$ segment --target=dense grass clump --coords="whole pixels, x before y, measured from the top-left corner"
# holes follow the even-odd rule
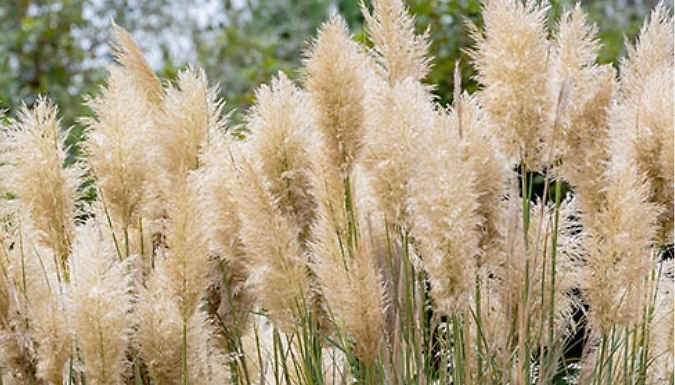
[[[3,128],[0,253],[0,383],[17,384],[600,384],[673,384],[673,259],[666,253],[673,245],[673,18],[663,4],[655,9],[618,69],[596,63],[600,44],[580,7],[565,14],[548,31],[545,6],[529,0],[485,0],[482,28],[470,26],[476,45],[468,49],[481,88],[473,95],[461,92],[458,62],[453,106],[439,106],[425,80],[430,64],[427,35],[418,35],[402,1],[377,0],[363,9],[369,38],[367,44],[355,43],[339,15],[328,20],[305,52],[302,84],[295,84],[283,74],[257,90],[255,105],[247,114],[244,139],[232,137],[220,101],[201,70],[186,68],[174,81],[161,83],[125,30],[117,28],[116,65],[110,67],[108,81],[88,102],[93,115],[81,118],[87,129],[79,161],[66,163],[65,132],[59,125],[57,106],[42,98]],[[534,191],[539,178],[544,191]]]

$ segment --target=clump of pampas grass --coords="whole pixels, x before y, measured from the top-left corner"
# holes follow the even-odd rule
[[[3,383],[173,384],[524,383],[672,383],[673,267],[666,254],[673,243],[673,22],[667,7],[658,5],[618,69],[598,64],[598,32],[578,6],[553,23],[547,23],[548,8],[532,0],[486,0],[483,9],[484,28],[469,27],[477,43],[469,50],[481,88],[473,96],[463,91],[456,62],[453,105],[442,106],[425,80],[430,68],[428,33],[419,34],[403,0],[362,4],[368,42],[356,42],[339,15],[328,19],[304,54],[298,84],[282,73],[257,90],[255,104],[246,114],[244,139],[231,137],[223,102],[203,71],[192,67],[179,71],[176,80],[159,80],[128,33],[116,26],[115,60],[105,84],[87,102],[93,114],[80,120],[86,125],[83,156],[70,165],[56,106],[42,97],[3,127],[0,220],[0,378]],[[567,351],[580,327],[586,332],[581,357],[570,357]],[[96,190],[91,203],[80,198],[89,185]],[[543,191],[535,191],[536,178],[543,180]]]

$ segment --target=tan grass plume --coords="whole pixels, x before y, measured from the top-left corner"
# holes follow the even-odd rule
[[[349,34],[345,20],[337,16],[334,16],[322,26],[304,61],[306,74],[305,82],[309,98],[313,103],[313,109],[317,128],[325,143],[324,155],[331,166],[337,167],[341,174],[349,174],[362,143],[364,114],[365,78],[370,73],[364,52]]]
[[[427,55],[429,44],[428,40],[429,32],[419,35],[415,33],[415,20],[408,12],[403,0],[376,0],[372,2],[373,12],[369,12],[364,2],[360,3],[369,35],[374,44],[374,52],[376,60],[381,67],[381,74],[390,86],[409,78],[415,81],[420,81],[425,78],[429,71],[430,61]]]
[[[456,120],[452,120],[449,115],[442,112],[437,115],[432,127],[419,138],[417,150],[423,152],[410,177],[410,210],[412,214],[412,227],[411,232],[419,248],[425,270],[428,272],[432,296],[439,309],[449,314],[466,310],[472,295],[478,250],[480,217],[477,212],[479,206],[475,189],[475,178],[470,166],[462,161],[461,144]]]
[[[240,220],[242,224],[240,235],[248,254],[249,283],[255,295],[269,312],[275,326],[284,331],[292,330],[299,308],[305,304],[309,287],[307,272],[307,260],[299,240],[299,227],[281,211],[268,187],[268,183],[247,158],[236,156],[239,160],[237,178],[237,192],[234,196],[239,207]]]
[[[635,46],[627,46],[628,56],[621,64],[621,75],[617,102],[611,110],[611,153],[616,156],[624,156],[636,160],[639,172],[646,174],[649,185],[649,200],[663,208],[659,218],[659,244],[673,243],[673,199],[675,173],[673,163],[673,140],[675,129],[673,83],[674,60],[673,19],[662,2],[653,12],[642,28]]]
[[[558,30],[553,42],[550,90],[552,97],[563,87],[569,87],[569,99],[564,110],[556,111],[559,131],[550,153],[554,157],[550,161],[556,175],[574,186],[581,212],[590,219],[603,201],[604,170],[610,156],[606,146],[609,134],[609,117],[608,113],[615,87],[615,72],[611,66],[596,64],[600,47],[597,37],[597,27],[588,24],[586,16],[578,5],[573,11],[564,14],[558,24]]]
[[[101,200],[109,212],[114,224],[122,229],[136,225],[148,201],[147,186],[152,177],[147,155],[147,151],[150,146],[149,131],[152,124],[151,117],[153,108],[136,85],[130,81],[121,68],[113,67],[110,71],[106,86],[101,89],[101,94],[87,103],[93,111],[94,117],[82,120],[88,127],[84,147],[88,163],[96,180]]]
[[[98,223],[91,220],[78,228],[72,256],[69,260],[72,278],[69,288],[70,302],[68,309],[76,338],[77,348],[83,362],[83,371],[90,382],[98,384],[122,384],[127,367],[126,356],[132,331],[131,308],[132,304],[131,283],[128,260],[120,261],[113,251],[109,240],[103,238]]]
[[[255,170],[261,177],[275,205],[293,226],[290,230],[298,233],[298,242],[303,248],[315,215],[316,201],[312,193],[311,177],[312,167],[310,153],[314,135],[308,113],[306,95],[296,87],[284,74],[280,73],[278,79],[273,80],[270,86],[264,85],[256,91],[257,100],[247,116],[247,126],[251,132],[247,142]]]
[[[546,37],[545,24],[546,7],[542,7],[532,0],[528,0],[524,3],[519,0],[487,0],[483,10],[484,28],[482,32],[473,25],[471,33],[476,42],[476,47],[470,53],[477,71],[477,80],[484,88],[476,94],[488,117],[495,122],[495,135],[500,138],[506,154],[512,163],[522,163],[526,170],[538,170],[541,162],[541,145],[549,135],[548,112],[552,107],[552,102],[548,94],[549,44]]]
[[[113,23],[113,27],[117,38],[117,44],[113,44],[113,52],[118,62],[125,69],[124,73],[129,83],[134,84],[144,93],[143,97],[147,99],[151,104],[157,105],[164,98],[164,90],[159,79],[147,62],[140,49],[131,36],[126,30]]]
[[[25,107],[19,112],[19,119],[9,128],[7,145],[8,149],[5,168],[12,192],[20,201],[20,211],[26,220],[31,220],[40,243],[43,247],[51,248],[58,259],[64,262],[69,255],[73,237],[75,216],[77,215],[76,202],[79,196],[78,189],[82,172],[77,164],[66,168],[64,164],[66,159],[66,132],[61,130],[57,116],[58,108],[42,96],[31,110]],[[59,268],[64,278],[63,264]]]

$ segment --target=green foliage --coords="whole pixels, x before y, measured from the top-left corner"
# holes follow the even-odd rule
[[[103,79],[104,73],[100,68],[94,69],[89,67],[87,62],[92,60],[91,54],[85,47],[84,36],[79,35],[80,29],[87,25],[87,21],[82,16],[82,8],[86,0],[60,0],[51,2],[15,1],[4,2],[0,7],[0,70],[0,106],[10,109],[10,113],[19,108],[22,102],[32,106],[39,94],[47,94],[61,106],[64,125],[72,125],[75,121],[75,117],[83,115],[86,110],[82,103],[82,95],[91,93],[96,84]],[[87,36],[86,40],[91,41],[92,37]]]
[[[481,2],[477,0],[461,0],[455,1],[433,0],[411,2],[410,12],[415,15],[417,23],[420,29],[428,25],[431,43],[430,54],[434,59],[434,65],[427,80],[428,83],[435,85],[439,101],[443,104],[449,104],[453,97],[453,76],[455,64],[459,60],[462,77],[462,89],[472,93],[476,90],[477,84],[472,78],[474,72],[469,63],[469,58],[462,49],[471,46],[473,42],[466,32],[466,21],[468,20],[481,26]]]

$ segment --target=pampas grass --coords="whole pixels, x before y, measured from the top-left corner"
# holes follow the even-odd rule
[[[78,353],[72,359],[80,359],[83,363],[83,373],[91,382],[99,384],[122,384],[127,365],[126,355],[132,330],[131,313],[132,296],[130,292],[131,283],[127,264],[117,259],[110,243],[105,241],[97,224],[89,222],[78,229],[74,251],[70,260],[72,275],[68,312],[70,315]]]
[[[128,32],[116,26],[115,59],[104,87],[87,101],[93,115],[81,118],[87,127],[82,158],[66,166],[64,138],[69,130],[60,127],[57,107],[43,97],[3,128],[0,224],[0,379],[3,384],[432,384],[673,384],[673,266],[672,259],[673,219],[673,19],[665,5],[657,6],[618,70],[597,63],[598,33],[579,6],[548,24],[546,7],[533,1],[487,0],[483,8],[484,28],[469,27],[476,44],[469,49],[481,88],[473,95],[462,92],[457,63],[454,104],[441,106],[424,80],[433,61],[427,56],[428,34],[418,34],[402,0],[362,4],[367,33],[364,42],[355,42],[339,15],[329,18],[305,52],[300,86],[283,74],[257,89],[255,105],[248,111],[244,138],[233,138],[217,92],[201,70],[191,67],[179,72],[176,80],[159,81]],[[81,190],[93,185],[97,196],[85,203]],[[534,178],[543,178],[544,193],[534,192]],[[579,357],[569,353],[574,343],[582,347]]]

